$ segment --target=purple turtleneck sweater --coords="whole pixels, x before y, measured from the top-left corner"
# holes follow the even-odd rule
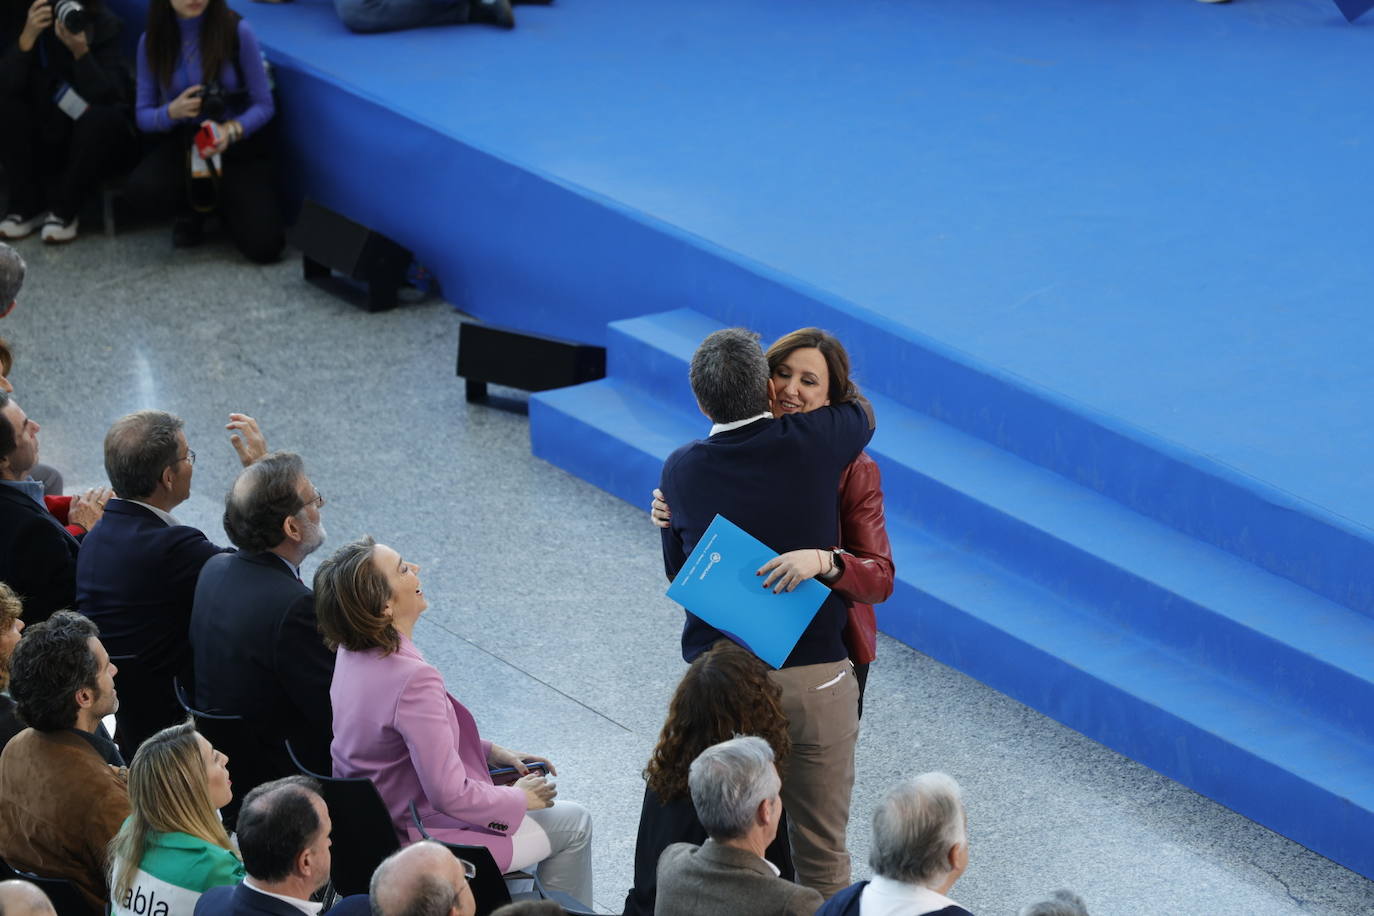
[[[146,51],[147,32],[140,37],[137,53],[137,81],[136,118],[138,126],[143,132],[167,132],[180,123],[199,122],[200,117],[175,121],[168,116],[167,105],[189,86],[203,83],[199,50],[199,33],[201,16],[189,19],[179,19],[181,52],[169,86],[160,85],[152,71]],[[230,61],[225,61],[219,76],[221,85],[230,92],[244,88],[239,79],[240,71],[249,93],[248,105],[230,105],[225,120],[237,119],[242,126],[245,136],[253,134],[274,116],[274,105],[258,43],[246,20],[238,21],[239,73]]]

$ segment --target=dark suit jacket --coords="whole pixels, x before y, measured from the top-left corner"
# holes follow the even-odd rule
[[[658,890],[654,913],[658,916],[767,916],[774,914],[789,916],[812,916],[824,901],[819,893],[776,876],[766,862],[750,852],[719,844],[709,839],[703,845],[675,844],[663,851],[658,868]]]
[[[261,893],[243,884],[214,887],[203,893],[196,903],[193,916],[302,916],[302,911],[283,901]]]
[[[195,672],[194,698],[198,709],[244,716],[266,737],[275,741],[288,737],[304,762],[321,773],[329,774],[332,713],[330,690],[335,658],[318,631],[311,590],[296,578],[285,562],[273,554],[228,553],[211,557],[204,565],[195,590],[190,632]]]
[[[80,543],[45,508],[17,488],[0,485],[0,580],[10,585],[24,602],[23,618],[27,626],[46,619],[55,611],[74,606],[76,566]]]
[[[827,548],[839,544],[838,488],[841,475],[866,446],[872,434],[871,415],[866,402],[853,402],[773,419],[765,419],[688,444],[675,451],[664,464],[660,486],[672,511],[671,526],[661,532],[665,570],[670,579],[674,578],[717,513],[779,553],[802,548]],[[834,662],[848,657],[842,636],[848,610],[840,594],[830,594],[804,632],[784,665],[788,667]],[[682,637],[683,656],[688,663],[724,635],[688,611]]]
[[[205,561],[226,549],[211,543],[200,530],[185,525],[169,526],[147,508],[119,498],[108,503],[102,521],[85,537],[77,564],[76,593],[77,609],[99,625],[102,641],[110,655],[137,655],[141,666],[169,676],[188,670],[191,657],[188,632],[196,583]]]

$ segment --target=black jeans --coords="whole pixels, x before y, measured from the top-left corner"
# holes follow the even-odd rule
[[[119,106],[92,105],[75,122],[48,100],[27,95],[0,95],[0,162],[9,183],[9,202],[5,212],[30,217],[48,210],[66,222],[76,215],[85,199],[99,187],[100,181],[128,170],[137,155],[137,141],[127,110]]]
[[[221,217],[235,245],[246,258],[257,263],[271,263],[279,258],[285,243],[283,219],[275,182],[270,127],[229,146],[222,156],[222,175],[218,182],[215,210]],[[187,217],[193,214],[189,193],[189,153],[196,127],[182,126],[167,134],[133,171],[126,185],[126,196],[135,207],[150,215]]]

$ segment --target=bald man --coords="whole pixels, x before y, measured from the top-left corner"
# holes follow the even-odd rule
[[[57,916],[54,907],[42,890],[32,883],[21,880],[0,880],[0,912],[6,916]]]
[[[474,871],[473,866],[458,858],[445,847],[435,841],[421,841],[394,853],[375,870],[368,891],[374,916],[475,916],[476,900],[467,882],[467,875]]]

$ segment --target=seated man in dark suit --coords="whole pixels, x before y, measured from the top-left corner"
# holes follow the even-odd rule
[[[227,498],[223,527],[240,552],[214,556],[204,564],[195,592],[190,631],[195,673],[194,699],[199,710],[244,716],[262,741],[253,761],[229,752],[236,765],[236,791],[252,787],[238,776],[280,776],[296,771],[281,749],[288,738],[304,764],[317,772],[329,774],[332,715],[330,691],[335,655],[326,648],[317,628],[313,593],[299,578],[299,564],[325,540],[320,510],[325,501],[308,478],[299,455],[278,452],[266,456],[242,471]]]
[[[819,893],[781,878],[776,867],[764,858],[764,853],[776,835],[782,811],[781,784],[770,745],[761,738],[748,735],[708,747],[691,764],[688,780],[692,800],[709,839],[700,846],[684,843],[670,845],[659,858],[655,916],[770,916],[776,914],[811,916],[823,902]]]
[[[26,624],[44,620],[57,609],[72,608],[74,602],[76,562],[80,542],[49,511],[44,502],[44,486],[29,475],[39,457],[38,432],[40,428],[5,391],[0,391],[0,581],[8,582],[24,603]]]
[[[311,904],[309,898],[328,882],[332,862],[330,848],[331,821],[317,782],[299,774],[259,785],[245,798],[237,820],[237,836],[246,876],[241,884],[212,888],[201,895],[194,909],[195,916],[301,916],[303,912],[318,912],[318,904]]]
[[[959,785],[947,774],[932,771],[906,780],[889,790],[875,810],[870,860],[874,878],[848,887],[827,901],[817,916],[857,916],[861,913],[900,914],[904,916],[973,916],[946,896],[968,866],[967,820]]]
[[[836,496],[841,475],[871,439],[874,419],[867,401],[862,398],[774,419],[769,407],[770,373],[756,335],[739,327],[709,334],[693,355],[689,379],[699,407],[714,422],[709,438],[681,446],[664,463],[660,488],[672,509],[671,526],[661,531],[666,576],[674,578],[717,513],[779,553],[833,544],[840,529]],[[850,860],[846,840],[858,726],[858,686],[843,638],[848,609],[838,592],[828,595],[780,669],[769,673],[781,691],[793,749],[783,763],[783,796],[797,881],[830,896],[850,883]],[[725,635],[688,611],[681,638],[684,661],[690,662]],[[826,551],[807,550],[806,556],[829,557]]]
[[[119,717],[116,739],[128,760],[146,737],[185,718],[171,687],[174,675],[190,686],[191,656],[188,631],[196,582],[206,560],[227,549],[212,543],[199,529],[181,524],[170,513],[190,496],[195,454],[188,446],[181,419],[164,411],[142,409],[113,423],[104,441],[104,467],[117,497],[106,504],[103,522],[85,538],[77,561],[76,600],[78,609],[100,626],[105,647],[115,656],[137,656],[121,662],[125,712]],[[238,454],[245,467],[267,452],[255,419],[234,413],[229,426],[244,433]]]
[[[71,880],[96,912],[103,912],[107,896],[108,845],[130,811],[124,762],[100,721],[117,710],[118,699],[114,684],[115,665],[111,664],[93,623],[72,611],[57,611],[48,620],[28,628],[11,657],[11,691],[22,719],[30,725],[8,742],[0,756],[0,858],[13,867],[43,876]]]

